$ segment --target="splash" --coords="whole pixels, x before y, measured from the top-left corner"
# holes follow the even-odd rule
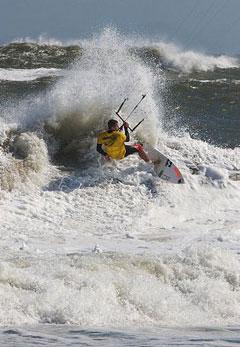
[[[29,181],[35,184],[42,184],[44,181],[43,177],[46,173],[46,169],[48,165],[48,158],[47,149],[44,141],[40,139],[33,133],[23,133],[17,134],[9,133],[7,138],[2,143],[0,146],[0,187],[2,190],[11,191],[18,185],[27,181]]]
[[[0,178],[1,189],[11,190],[20,183],[28,189],[0,194],[6,198],[1,200],[1,227],[2,231],[0,277],[0,325],[10,325],[47,323],[64,324],[76,324],[80,326],[143,327],[214,325],[232,324],[239,321],[239,182],[229,182],[225,175],[226,171],[239,169],[239,148],[233,150],[214,147],[199,140],[195,140],[184,134],[171,136],[161,129],[162,110],[161,89],[162,77],[158,75],[135,54],[129,51],[129,43],[116,32],[108,30],[86,42],[84,55],[68,69],[65,76],[43,94],[26,99],[4,110],[3,116],[8,124],[1,135]],[[139,129],[138,135],[158,143],[158,148],[178,165],[184,175],[186,185],[171,185],[155,176],[152,167],[133,156],[108,167],[95,168],[88,163],[95,151],[96,135],[126,96],[130,98],[122,114],[127,114],[143,93],[147,93],[147,97],[131,119],[133,123],[147,115],[144,128]],[[54,177],[49,177],[43,189],[31,189],[27,183],[43,177],[49,164],[48,155],[51,161],[65,164],[65,170],[58,170]],[[187,161],[217,168],[223,176],[212,177],[206,176],[207,169],[198,175],[192,175],[187,166]],[[89,168],[73,172],[69,169],[68,163],[86,160]],[[16,123],[15,131],[7,134],[8,127],[13,128],[9,121]],[[218,181],[224,179],[223,185],[213,185],[213,181]]]
[[[85,50],[80,60],[73,65],[66,78],[62,79],[51,93],[51,98],[53,106],[51,117],[47,120],[48,128],[51,128],[54,135],[61,143],[64,153],[67,151],[70,156],[76,152],[76,144],[83,140],[88,142],[89,151],[91,151],[91,146],[96,143],[96,133],[105,128],[108,118],[116,118],[115,112],[122,101],[125,97],[129,98],[128,106],[123,111],[126,115],[139,99],[142,93],[147,93],[146,102],[141,104],[141,106],[131,119],[129,123],[136,124],[141,118],[146,118],[144,128],[139,128],[138,136],[155,142],[157,138],[157,130],[161,111],[156,104],[154,96],[157,80],[153,72],[136,58],[130,54],[124,41],[120,35],[116,32],[109,29],[103,32],[100,36],[95,37],[86,45]]]
[[[164,78],[160,70],[155,70],[143,61],[131,48],[144,43],[142,41],[132,40],[121,35],[115,30],[107,27],[101,34],[93,36],[91,40],[82,41],[83,52],[80,58],[66,70],[64,76],[50,89],[44,94],[40,94],[36,97],[27,98],[16,105],[12,105],[3,110],[2,115],[7,121],[16,123],[16,127],[21,133],[26,131],[41,135],[44,139],[51,159],[55,164],[74,165],[78,167],[82,164],[89,166],[96,161],[96,139],[97,133],[104,129],[109,118],[115,117],[115,112],[119,105],[125,97],[130,98],[123,109],[123,116],[127,114],[138,101],[143,92],[148,95],[130,119],[130,126],[138,123],[140,119],[145,118],[144,122],[132,136],[138,139],[149,142],[154,145],[161,139],[165,139],[166,137],[161,125],[161,120],[164,113],[163,103],[161,99],[161,91],[164,87]],[[151,43],[155,48],[160,46],[169,62],[172,58],[172,62],[181,68],[183,52],[175,46],[161,43]],[[203,57],[203,64],[197,65],[204,69],[221,63],[220,57],[211,57],[198,55],[195,60],[200,64]],[[184,63],[182,68],[193,69],[195,63],[189,58],[189,65]],[[195,143],[199,151],[204,150],[202,143]],[[221,64],[232,62],[227,57]],[[189,144],[188,152],[192,151],[192,144]],[[151,42],[145,42],[149,47]]]

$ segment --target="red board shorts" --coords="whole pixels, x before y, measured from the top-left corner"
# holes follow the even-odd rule
[[[141,144],[136,144],[131,146],[129,145],[125,145],[126,151],[125,157],[127,157],[127,156],[135,153],[142,152],[143,150],[143,148]]]

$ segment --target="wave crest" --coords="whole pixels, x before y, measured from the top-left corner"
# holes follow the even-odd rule
[[[31,181],[35,183],[40,182],[42,177],[38,174],[43,172],[47,168],[48,158],[47,149],[44,141],[40,139],[33,133],[29,133],[13,134],[12,132],[2,145],[0,153],[0,188],[4,190],[10,191],[15,188],[16,185],[20,183],[26,183],[26,181]]]

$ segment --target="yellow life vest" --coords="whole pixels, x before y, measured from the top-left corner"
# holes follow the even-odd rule
[[[108,156],[114,159],[120,159],[124,158],[126,153],[126,149],[124,143],[126,140],[126,136],[123,132],[119,131],[115,131],[111,132],[106,131],[104,132],[99,134],[97,141],[97,143],[102,145],[103,146],[103,150],[107,153]]]

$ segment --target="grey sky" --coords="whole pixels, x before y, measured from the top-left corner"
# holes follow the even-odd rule
[[[240,41],[239,37],[240,27],[240,0],[0,0],[0,45],[15,39],[27,37],[36,38],[43,34],[56,39],[76,39],[88,37],[93,33],[101,30],[108,25],[114,26],[125,34],[137,33],[147,37],[152,37],[180,43],[187,49],[192,48],[199,49],[209,52],[235,53],[240,54]]]

